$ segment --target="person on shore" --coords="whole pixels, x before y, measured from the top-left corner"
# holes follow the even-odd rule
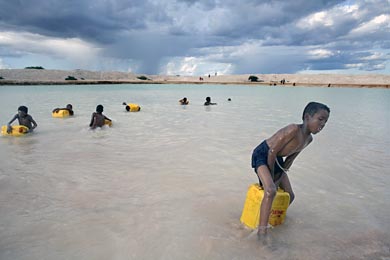
[[[17,118],[20,126],[21,125],[26,126],[29,130],[29,132],[33,132],[33,128],[34,130],[37,126],[37,124],[35,121],[32,117],[32,116],[28,114],[28,108],[25,106],[20,106],[18,109],[18,114],[15,115],[10,121],[7,125],[7,133],[11,133],[12,131],[11,123],[12,124]]]
[[[206,97],[206,103],[205,101],[204,106],[215,105],[217,105],[217,103],[213,103],[211,102],[211,98],[210,97]]]
[[[91,129],[95,129],[97,127],[101,127],[105,125],[105,120],[107,120],[111,122],[111,119],[110,119],[103,114],[103,109],[104,109],[102,105],[98,105],[96,108],[96,112],[92,113],[92,117],[91,120],[90,125],[89,125]]]
[[[73,108],[71,104],[67,104],[66,107],[67,108],[57,108],[53,109],[52,113],[53,111],[53,113],[57,112],[57,114],[59,110],[66,110],[68,111],[70,116],[73,116],[74,114]]]
[[[179,103],[182,105],[188,105],[189,103],[188,99],[185,97],[183,99],[179,100]]]
[[[290,194],[290,205],[294,199],[294,195],[287,173],[294,160],[303,149],[313,141],[312,134],[318,134],[325,126],[329,117],[330,110],[326,105],[315,102],[310,102],[304,109],[302,118],[303,124],[291,124],[279,130],[272,136],[264,141],[253,150],[251,165],[258,177],[260,186],[264,187],[264,197],[261,203],[259,225],[257,234],[259,239],[263,238],[267,234],[268,224],[272,203],[276,195],[277,189],[279,186]],[[286,157],[284,161],[282,157]]]

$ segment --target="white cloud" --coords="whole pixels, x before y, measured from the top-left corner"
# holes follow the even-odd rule
[[[43,54],[47,56],[53,56],[54,58],[69,59],[77,61],[79,63],[97,57],[100,51],[99,48],[85,41],[75,38],[58,38],[43,36],[42,35],[24,32],[0,31],[0,46],[5,46],[9,49],[20,54]]]
[[[364,57],[361,58],[361,60],[369,61],[373,61],[383,59],[385,59],[385,55],[381,53],[377,52],[374,53],[368,56]]]
[[[313,29],[317,27],[321,27],[325,26],[326,27],[330,27],[334,25],[334,22],[332,18],[329,14],[328,12],[322,11],[310,15],[298,21],[297,26],[302,29]]]
[[[340,6],[339,8],[342,13],[344,13],[344,15],[351,15],[355,17],[357,17],[357,13],[359,10],[359,6],[355,4],[354,5],[350,5]]]
[[[363,23],[358,27],[354,29],[349,33],[352,35],[359,35],[370,34],[376,32],[376,31],[385,30],[389,33],[390,27],[390,15],[387,15],[384,14],[377,16],[370,20],[370,21]]]
[[[330,51],[331,50],[321,49],[317,49],[313,50],[309,50],[308,52],[308,55],[313,59],[321,59],[328,58],[334,55],[334,52]]]
[[[178,58],[170,59],[166,64],[166,65],[161,68],[160,73],[168,75],[183,75],[188,76],[205,75],[217,73],[219,75],[231,74],[233,70],[231,63],[220,63],[207,58],[187,57],[182,58]]]

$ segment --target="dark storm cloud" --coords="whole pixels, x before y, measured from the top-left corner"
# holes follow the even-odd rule
[[[133,60],[138,61],[140,73],[158,73],[161,61],[171,57],[201,57],[204,61],[231,64],[234,68],[233,73],[246,73],[259,71],[276,72],[294,72],[307,68],[323,70],[346,68],[355,66],[359,69],[374,69],[383,67],[386,55],[376,55],[374,50],[379,48],[388,49],[390,44],[388,17],[390,10],[390,3],[386,0],[351,0],[347,1],[335,0],[310,1],[304,0],[287,1],[281,0],[245,0],[241,1],[231,0],[222,1],[210,0],[120,0],[112,1],[98,0],[94,1],[78,0],[58,1],[38,0],[32,1],[12,0],[0,0],[0,31],[16,31],[34,33],[50,37],[65,38],[77,38],[97,45],[105,56],[125,60]],[[231,53],[249,42],[254,42],[252,53]],[[324,49],[330,53],[327,57],[313,57],[306,53],[316,49]],[[355,4],[357,8],[352,12],[343,11],[343,5],[349,7]],[[373,22],[375,18],[385,20],[384,25]]]
[[[0,24],[3,29],[8,28],[40,34],[48,36],[63,37],[77,37],[98,42],[103,42],[112,41],[115,37],[119,37],[120,30],[139,29],[145,28],[143,11],[149,9],[148,5],[141,1],[79,1],[75,0],[59,1],[36,0],[32,1],[16,1],[0,0]]]

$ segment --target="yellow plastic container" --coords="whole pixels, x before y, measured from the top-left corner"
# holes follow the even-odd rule
[[[109,126],[110,128],[112,125],[112,121],[105,119],[104,124]]]
[[[264,190],[256,183],[250,186],[248,190],[247,195],[242,214],[240,220],[244,224],[250,228],[255,229],[259,225],[260,209],[261,203],[264,196]],[[272,206],[269,220],[269,224],[273,226],[279,225],[283,223],[286,215],[287,209],[289,205],[290,199],[289,193],[285,192],[284,190],[279,188],[273,202]]]
[[[141,107],[137,104],[129,103],[126,105],[126,111],[128,106],[129,108],[129,110],[127,111],[132,112],[136,112],[140,111]]]
[[[12,129],[11,133],[7,133],[7,126],[5,125],[6,126],[2,126],[1,130],[1,134],[3,135],[14,136],[21,136],[26,134],[27,132],[28,134],[29,129],[28,127],[21,125],[15,125],[11,126],[12,128]]]
[[[54,112],[52,112],[52,117],[59,118],[67,117],[71,115],[70,114],[69,111],[64,109],[59,109],[61,110],[58,110]]]

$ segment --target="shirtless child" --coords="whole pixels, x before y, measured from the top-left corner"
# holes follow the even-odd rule
[[[92,116],[91,120],[90,125],[89,125],[91,129],[95,129],[96,127],[100,127],[104,126],[105,122],[105,120],[107,120],[111,121],[111,119],[110,119],[103,114],[102,115],[103,110],[103,106],[102,105],[98,105],[96,108],[96,112],[93,113]]]
[[[312,134],[316,134],[323,129],[329,117],[330,110],[326,105],[315,102],[310,102],[304,109],[302,118],[303,124],[291,124],[279,130],[272,136],[264,141],[254,149],[252,156],[252,165],[259,179],[260,184],[264,189],[264,197],[261,204],[259,225],[257,234],[259,239],[267,233],[268,223],[272,204],[279,186],[290,194],[290,205],[294,199],[294,195],[287,173],[286,173],[291,166],[294,160],[303,149],[313,141]],[[283,156],[286,159],[283,161]]]
[[[73,116],[74,114],[73,108],[71,104],[67,104],[65,108],[57,108],[53,109],[53,111],[51,112],[55,113],[53,112],[58,112],[60,110],[66,110],[68,111],[70,116]]]
[[[25,106],[20,106],[18,109],[18,114],[15,115],[7,125],[7,132],[10,133],[12,132],[12,128],[11,126],[12,122],[18,119],[19,125],[22,125],[27,127],[28,129],[29,127],[29,132],[31,132],[37,127],[37,123],[34,120],[31,115],[28,114],[28,108]]]

